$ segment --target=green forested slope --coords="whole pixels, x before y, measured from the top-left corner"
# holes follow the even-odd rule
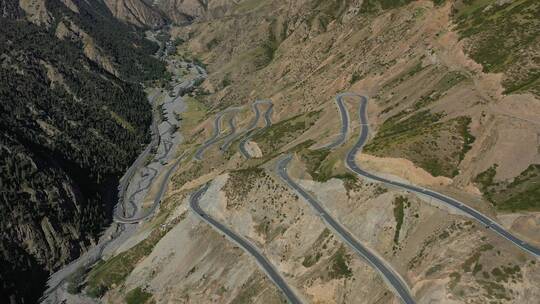
[[[0,303],[35,303],[43,291],[48,274],[76,257],[95,239],[110,220],[112,207],[115,202],[118,180],[149,138],[148,127],[151,121],[151,109],[139,81],[160,78],[164,71],[164,65],[150,55],[157,50],[157,46],[144,39],[142,31],[120,23],[113,19],[101,2],[79,2],[79,13],[70,12],[60,1],[46,1],[54,22],[49,27],[39,26],[25,21],[16,1],[5,2],[0,20],[0,131],[0,257]],[[55,28],[61,20],[74,23],[92,38],[104,55],[111,59],[120,75],[114,76],[86,57],[80,41],[62,40],[56,37]]]

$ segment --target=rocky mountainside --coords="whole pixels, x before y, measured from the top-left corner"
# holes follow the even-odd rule
[[[176,24],[184,24],[196,20],[208,20],[226,15],[235,5],[234,1],[224,0],[160,0],[155,1],[155,5]]]
[[[229,13],[235,6],[235,2],[226,0],[125,0],[105,0],[107,5],[116,17],[126,22],[139,26],[158,28],[164,25],[166,20],[176,24],[181,24],[185,25],[198,20],[207,20],[223,16]]]
[[[96,240],[105,225],[110,222],[112,207],[116,201],[117,181],[149,139],[148,127],[151,119],[151,110],[140,83],[160,77],[164,72],[163,63],[149,56],[157,51],[157,46],[145,39],[140,30],[117,21],[104,4],[98,1],[47,0],[21,1],[8,0],[1,3],[0,34],[0,97],[2,101],[0,115],[0,214],[3,219],[0,225],[0,303],[34,303],[41,296],[48,274],[75,258]]]
[[[344,243],[299,195],[282,181],[276,172],[276,161],[286,152],[294,155],[288,174],[312,195],[360,241],[375,251],[403,278],[417,303],[534,303],[539,296],[540,263],[535,258],[464,214],[425,197],[355,177],[342,162],[363,126],[358,123],[358,98],[345,98],[351,117],[351,133],[343,146],[332,150],[316,150],[337,138],[341,123],[333,98],[340,92],[355,92],[369,96],[368,113],[371,132],[365,149],[356,159],[360,167],[386,177],[426,187],[456,198],[497,221],[509,231],[531,244],[540,247],[540,183],[538,171],[540,160],[540,101],[538,93],[538,0],[503,1],[485,0],[459,1],[321,0],[249,0],[205,3],[217,13],[195,14],[197,22],[171,28],[172,38],[181,43],[177,60],[199,59],[209,69],[209,78],[189,100],[181,132],[187,136],[182,149],[193,155],[213,134],[216,114],[232,106],[243,106],[235,116],[236,130],[246,130],[252,121],[251,102],[267,98],[273,100],[272,126],[252,134],[246,149],[253,159],[242,156],[238,137],[227,151],[223,151],[223,139],[233,128],[223,118],[221,139],[205,151],[203,161],[185,160],[173,177],[156,217],[139,225],[138,234],[89,272],[80,292],[99,297],[106,302],[137,301],[145,303],[281,303],[285,298],[250,256],[190,211],[190,196],[206,182],[210,186],[199,202],[206,213],[259,248],[289,285],[307,303],[395,303],[400,302],[379,274]],[[181,7],[190,1],[178,1],[175,7]],[[157,6],[173,2],[157,1]]]
[[[146,27],[157,28],[163,26],[166,22],[164,16],[156,9],[152,5],[141,0],[106,0],[105,3],[115,17],[123,21],[140,27]]]
[[[221,106],[242,103],[261,96],[271,97],[277,105],[275,112],[278,116],[317,109],[342,90],[360,90],[373,98],[372,120],[376,121],[378,129],[366,150],[374,155],[407,158],[433,175],[453,178],[455,184],[464,187],[472,183],[480,173],[497,164],[496,180],[509,180],[523,173],[532,165],[540,161],[536,144],[538,100],[538,76],[536,72],[538,28],[534,14],[540,7],[533,1],[519,1],[512,5],[496,2],[477,3],[447,2],[413,2],[409,5],[399,1],[324,1],[303,1],[270,3],[265,1],[246,1],[237,5],[228,16],[182,28],[177,33],[189,41],[189,49],[203,58],[213,72],[206,86],[216,96],[211,100]],[[494,48],[492,38],[501,28],[513,32],[496,37],[509,48]]]

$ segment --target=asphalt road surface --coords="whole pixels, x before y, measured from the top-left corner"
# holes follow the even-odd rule
[[[297,303],[302,303],[301,301],[273,266],[260,252],[256,247],[246,240],[238,235],[228,228],[214,219],[203,211],[199,204],[200,199],[210,185],[206,184],[190,196],[190,207],[202,220],[206,222],[218,231],[226,236],[240,246],[245,251],[255,258],[257,262],[267,275],[283,293],[290,303],[296,304]]]
[[[221,131],[221,124],[222,118],[224,114],[223,112],[219,112],[214,121],[214,131],[212,135],[197,151],[194,157],[195,160],[201,161],[204,153],[206,149],[216,142]]]
[[[214,121],[214,131],[212,135],[197,151],[194,157],[195,160],[200,161],[201,161],[205,151],[207,149],[212,145],[216,143],[220,140],[219,135],[221,132],[221,122],[224,115],[231,112],[236,112],[242,109],[240,108],[242,107],[232,107],[224,110],[218,113]]]
[[[496,222],[478,211],[457,200],[431,190],[417,186],[407,184],[386,179],[370,173],[362,169],[356,164],[355,157],[362,149],[368,138],[369,131],[369,127],[367,115],[367,98],[361,95],[361,100],[359,108],[359,121],[362,126],[360,135],[356,143],[346,156],[346,165],[350,170],[359,175],[370,180],[380,182],[407,190],[416,194],[423,195],[434,199],[442,203],[461,211],[470,216],[487,228],[492,230],[504,238],[508,240],[521,249],[533,255],[538,258],[540,257],[540,249],[520,239],[509,232]]]
[[[369,249],[356,240],[340,223],[333,219],[329,213],[323,208],[319,202],[291,179],[287,172],[287,164],[292,160],[292,155],[287,155],[279,160],[276,167],[276,170],[281,179],[311,205],[311,206],[329,227],[343,240],[361,257],[365,260],[381,274],[385,280],[395,292],[396,295],[401,299],[403,303],[410,304],[414,304],[415,302],[410,293],[406,284],[396,272],[380,258]]]
[[[238,235],[228,228],[214,219],[203,211],[199,205],[199,201],[210,185],[206,184],[190,196],[190,208],[205,222],[237,244],[245,251],[254,257],[259,265],[274,283],[283,293],[290,303],[303,303],[292,290],[273,266],[254,245]],[[223,115],[227,112],[240,110],[240,108],[230,108],[222,112],[218,113],[214,122],[214,132],[211,138],[206,141],[196,153],[195,159],[202,160],[204,150],[221,139],[218,137],[221,132],[221,123]],[[255,114],[254,118],[248,127],[246,133],[249,133],[247,137],[249,140],[250,134],[255,129],[260,118],[259,104],[267,103],[269,106],[264,115],[265,121],[265,129],[271,125],[271,117],[273,106],[272,102],[268,100],[258,100],[252,104],[252,108]],[[231,131],[224,137],[225,142],[220,149],[223,151],[227,149],[238,134],[236,132],[236,126],[234,123],[234,116],[232,116],[228,122]],[[241,143],[240,147],[242,150],[243,146]]]
[[[119,204],[115,208],[115,218],[119,207],[123,210],[122,212],[122,216],[125,216],[125,202],[126,204],[125,194],[134,174],[142,167],[150,154],[153,148],[158,146],[160,140],[160,136],[158,128],[158,116],[153,112],[153,118],[152,123],[150,127],[152,137],[151,141],[128,169],[124,175],[119,182],[118,191],[118,198]],[[153,98],[151,103],[153,107],[155,102],[155,101],[161,94],[156,94]]]
[[[263,130],[271,126],[272,122],[271,120],[271,116],[273,112],[273,104],[271,100],[258,100],[253,103],[252,107],[255,113],[254,119],[246,131],[247,136],[242,139],[239,144],[239,150],[242,155],[247,159],[251,158],[245,147],[247,143],[256,133],[255,129],[257,125],[260,118],[260,112],[257,106],[260,104],[268,104],[268,107],[264,115],[265,121],[265,126],[261,129],[259,131]]]
[[[170,151],[172,143],[163,138],[163,134],[159,134],[159,121],[157,113],[153,111],[153,119],[151,127],[152,137],[152,141],[139,156],[126,172],[119,184],[119,201],[115,209],[114,218],[117,224],[112,225],[104,231],[97,245],[91,247],[77,259],[64,266],[51,275],[47,283],[48,287],[39,301],[49,304],[64,303],[66,294],[68,293],[65,289],[65,282],[71,275],[79,269],[87,269],[103,257],[104,252],[113,252],[120,244],[120,242],[130,236],[135,230],[133,225],[123,225],[141,221],[151,216],[156,209],[166,190],[170,175],[174,172],[181,160],[181,158],[177,160],[168,170],[160,186],[160,190],[154,200],[154,204],[150,211],[146,215],[135,218],[129,218],[137,213],[137,207],[133,201],[134,195],[133,193],[126,199],[128,187],[129,183],[133,182],[133,177],[144,165],[149,156],[152,154],[152,148],[158,147],[162,139],[166,155]],[[147,172],[143,176],[149,184],[154,182],[154,177],[158,175],[157,170],[151,167],[146,167]],[[188,80],[176,85],[174,91],[179,87],[193,86],[193,82]],[[206,78],[206,73],[200,67],[196,66],[200,78]],[[83,298],[85,303],[91,302],[91,303],[99,301],[79,295],[78,296]],[[143,186],[140,180],[136,192],[143,191],[148,185]],[[151,104],[155,107],[156,98],[160,95],[155,95],[151,100]],[[164,156],[156,156],[154,162],[161,160]],[[125,206],[129,203],[133,209],[129,210]]]
[[[163,197],[167,189],[171,174],[176,171],[180,163],[184,158],[185,154],[181,155],[171,167],[167,170],[163,179],[160,186],[158,193],[154,199],[154,201],[150,209],[143,215],[136,217],[132,217],[128,218],[124,217],[116,216],[114,220],[119,223],[124,224],[132,224],[140,222],[152,216],[154,212],[160,204]]]
[[[160,115],[157,114],[158,109],[153,109],[153,120],[151,128],[152,132],[152,141],[138,157],[134,163],[130,167],[120,182],[119,189],[119,202],[115,207],[113,214],[113,220],[118,223],[127,224],[137,223],[150,217],[160,202],[161,198],[156,199],[153,205],[147,214],[136,217],[138,209],[137,205],[135,201],[138,194],[148,189],[151,185],[154,179],[158,174],[157,170],[148,166],[146,168],[152,171],[152,176],[147,177],[148,183],[142,187],[142,179],[139,183],[136,191],[134,192],[126,199],[125,195],[128,185],[132,182],[135,172],[143,166],[151,153],[152,148],[157,148],[161,143],[163,146],[163,154],[154,156],[153,163],[160,163],[166,160],[175,144],[170,140],[169,134],[174,132],[174,128],[178,127],[167,120],[162,121],[170,126],[162,133],[159,133],[158,123]],[[193,85],[193,80],[188,80],[182,82],[174,87],[172,92],[178,92]],[[181,97],[179,93],[176,93],[177,97],[161,105],[172,104],[178,101]],[[154,107],[155,99],[161,94],[156,94],[152,101]],[[129,203],[131,209],[129,215],[126,203]],[[168,179],[171,173],[170,170],[166,174]],[[164,180],[163,183],[167,184],[169,180]],[[159,187],[164,188],[163,184]]]
[[[235,120],[235,116],[231,116],[228,121],[229,128],[229,132],[223,139],[224,143],[220,147],[220,149],[223,153],[237,136]]]
[[[348,111],[344,103],[343,98],[350,96],[360,97],[361,96],[354,93],[341,93],[336,96],[335,101],[341,116],[342,126],[340,136],[332,143],[323,147],[329,149],[333,149],[344,144],[347,138],[348,133],[349,129],[349,116]]]

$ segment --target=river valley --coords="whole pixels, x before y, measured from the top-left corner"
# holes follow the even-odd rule
[[[182,159],[182,155],[178,155],[178,147],[184,140],[180,132],[181,120],[179,115],[186,110],[186,104],[182,95],[191,90],[199,83],[207,77],[206,71],[192,62],[187,62],[179,60],[174,53],[175,48],[172,41],[161,42],[156,38],[161,31],[147,32],[147,38],[160,44],[160,49],[156,55],[167,64],[171,77],[166,88],[152,87],[146,89],[148,100],[152,107],[153,122],[149,129],[152,133],[152,139],[120,180],[118,198],[118,203],[114,209],[113,223],[102,234],[97,244],[90,249],[77,259],[51,275],[48,282],[48,288],[44,294],[41,302],[50,304],[66,302],[71,303],[99,303],[96,299],[80,294],[73,294],[69,292],[71,285],[86,273],[94,264],[121,251],[127,250],[138,243],[139,239],[125,242],[135,234],[141,223],[152,216],[158,207],[162,197],[166,190],[171,174],[177,167]]]

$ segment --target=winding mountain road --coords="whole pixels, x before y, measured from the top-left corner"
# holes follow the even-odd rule
[[[278,175],[287,185],[301,196],[304,200],[308,202],[326,224],[329,227],[355,252],[366,261],[382,275],[384,279],[404,304],[414,304],[415,302],[411,295],[406,283],[392,267],[376,254],[362,244],[324,209],[317,200],[291,179],[287,172],[287,167],[293,156],[289,154],[282,158],[277,163],[276,170]]]
[[[190,198],[190,207],[196,215],[215,229],[226,236],[241,247],[245,251],[255,258],[257,263],[272,281],[283,293],[290,303],[303,303],[264,255],[252,244],[207,214],[200,208],[199,203],[200,199],[209,187],[209,182],[192,194]],[[198,149],[194,159],[201,161],[205,150],[213,144],[220,140],[219,135],[221,132],[221,124],[224,114],[229,112],[241,110],[241,106],[236,108],[229,108],[217,114],[214,123],[214,134]],[[258,100],[252,104],[252,108],[255,114],[254,118],[248,127],[245,133],[249,133],[255,129],[260,118],[259,104],[268,103],[270,105],[265,113],[265,128],[271,126],[271,118],[273,103],[268,100]],[[239,135],[236,131],[236,126],[234,123],[234,115],[229,120],[230,132],[224,137],[225,141],[220,150],[227,149],[235,138]]]
[[[344,144],[347,139],[349,128],[349,121],[350,121],[348,112],[343,100],[344,97],[349,97],[353,96],[356,97],[360,97],[360,95],[353,93],[342,93],[337,95],[335,99],[337,107],[340,113],[342,124],[340,135],[334,142],[322,147],[328,149],[333,149]]]
[[[221,147],[220,145],[220,149],[223,153],[225,151],[224,149],[228,148],[228,147],[237,136],[236,130],[235,117],[237,116],[231,116],[228,121],[229,129],[229,134],[227,134],[223,139],[224,142]]]
[[[131,214],[127,215],[126,201],[123,197],[115,207],[114,216],[114,221],[119,223],[128,224],[137,223],[149,217],[155,209],[161,198],[155,200],[154,204],[150,211],[146,215],[142,216],[136,217],[138,207],[135,201],[138,194],[148,189],[151,185],[154,179],[158,174],[158,170],[149,166],[143,168],[152,172],[150,176],[142,176],[146,178],[140,180],[137,186],[137,190],[130,195],[127,201],[128,201],[131,207]],[[169,140],[166,140],[165,133],[173,131],[173,126],[169,121],[164,121],[170,126],[165,132],[158,134],[158,139],[163,143],[163,153],[158,157],[154,157],[154,162],[161,162],[165,160],[173,147],[173,143]],[[161,185],[162,189],[169,180],[165,180]],[[145,186],[141,185],[146,180],[148,180]],[[166,174],[167,178],[170,174],[170,169]],[[120,208],[123,212],[118,212]],[[178,159],[177,163],[181,160],[182,159]],[[144,156],[147,157],[148,153]]]
[[[464,203],[452,198],[429,189],[391,180],[375,175],[364,170],[358,166],[355,160],[355,156],[361,151],[368,138],[369,130],[369,124],[367,116],[367,98],[364,96],[360,96],[361,100],[359,108],[359,120],[362,127],[358,140],[346,156],[346,166],[355,173],[367,179],[374,181],[383,183],[403,189],[416,194],[432,198],[439,202],[461,211],[468,215],[487,228],[492,230],[521,249],[531,254],[537,258],[540,258],[540,248],[534,246],[520,239],[509,232],[494,220],[474,209],[468,206]]]
[[[209,186],[208,183],[192,194],[189,201],[191,210],[201,219],[207,223],[219,232],[223,234],[242,248],[246,252],[252,256],[270,279],[283,293],[290,303],[295,304],[303,303],[300,299],[288,285],[280,274],[259,250],[255,246],[245,239],[235,233],[224,225],[214,219],[209,215],[203,211],[199,204],[201,198],[207,190]]]
[[[211,146],[216,143],[220,140],[219,135],[221,132],[221,123],[223,118],[225,114],[233,112],[239,112],[243,107],[230,107],[218,113],[214,121],[214,131],[211,137],[206,141],[202,145],[196,152],[194,158],[196,161],[201,161],[205,151]],[[234,130],[236,129],[234,125]]]
[[[125,194],[130,183],[134,175],[143,165],[146,160],[150,154],[153,148],[158,146],[160,140],[160,136],[158,128],[158,116],[154,111],[153,116],[152,123],[150,127],[151,135],[151,141],[145,148],[129,168],[119,182],[118,191],[118,200],[120,203],[115,206],[114,215],[116,218],[119,206],[122,210],[122,216],[126,216],[126,212],[125,203],[126,203]],[[156,99],[161,95],[157,94],[151,99],[151,104],[154,106]]]
[[[129,217],[124,217],[116,216],[114,221],[123,224],[132,224],[140,222],[152,216],[155,211],[159,205],[167,189],[169,180],[172,173],[175,172],[178,166],[185,156],[185,153],[178,157],[172,166],[167,170],[158,190],[158,194],[155,196],[154,201],[150,209],[143,215],[136,217],[137,216]]]
[[[153,148],[159,148],[160,143],[163,147],[163,151],[159,156],[155,155],[152,162],[159,164],[167,160],[174,145],[172,138],[175,129],[179,125],[173,125],[170,121],[166,120],[160,121],[168,126],[161,134],[159,130],[160,116],[157,111],[162,111],[163,107],[177,103],[181,97],[179,92],[194,85],[193,80],[186,80],[176,85],[175,85],[171,92],[175,92],[176,98],[172,99],[165,103],[161,104],[162,109],[155,107],[153,111],[152,132],[152,141],[138,157],[134,163],[130,167],[120,182],[119,189],[119,202],[115,207],[113,214],[113,220],[118,223],[125,224],[134,224],[142,221],[150,217],[160,203],[163,192],[166,187],[173,168],[176,168],[178,163],[183,159],[183,155],[177,159],[175,164],[167,170],[165,179],[160,186],[160,194],[154,199],[154,203],[145,215],[136,216],[138,209],[136,202],[136,196],[145,191],[150,187],[154,179],[158,174],[158,170],[149,166],[145,167],[152,172],[152,176],[144,178],[149,181],[143,186],[142,184],[143,180],[139,181],[136,192],[135,190],[126,200],[125,193],[130,182],[132,182],[134,174],[142,167],[150,155]],[[156,94],[152,100],[152,105],[155,106],[155,99],[161,94]],[[130,214],[127,214],[128,210],[126,207],[127,202],[131,207]],[[199,73],[197,78],[205,76]]]
[[[259,100],[255,101],[252,105],[253,111],[255,112],[255,116],[253,120],[245,132],[246,136],[240,141],[239,146],[239,151],[246,159],[250,159],[251,157],[245,147],[247,143],[256,133],[261,131],[271,126],[272,122],[271,120],[271,116],[273,112],[273,104],[271,100],[265,99],[263,100]],[[258,104],[268,104],[268,107],[264,115],[265,121],[265,126],[257,131],[255,131],[257,125],[260,118],[260,112],[258,108]]]
[[[142,174],[140,179],[137,184],[137,190],[130,195],[128,199],[129,205],[131,206],[131,210],[130,214],[127,214],[127,208],[124,206],[121,207],[118,203],[115,208],[123,208],[123,212],[122,215],[117,215],[118,210],[115,209],[115,219],[126,218],[130,218],[134,217],[137,213],[138,209],[136,202],[136,197],[141,193],[147,190],[150,186],[154,179],[158,175],[158,170],[151,167],[144,167],[141,169],[149,171],[143,174]],[[146,182],[146,185],[142,185]]]

